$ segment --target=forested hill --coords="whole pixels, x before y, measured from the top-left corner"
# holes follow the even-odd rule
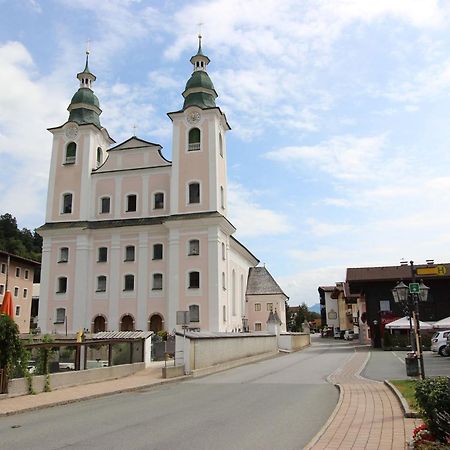
[[[35,231],[31,231],[25,228],[21,229],[18,228],[16,218],[8,213],[0,215],[0,250],[2,250],[19,256],[37,261],[41,261],[42,243],[42,237]]]

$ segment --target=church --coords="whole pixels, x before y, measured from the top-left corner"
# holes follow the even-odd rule
[[[171,331],[177,328],[177,311],[189,311],[189,329],[220,332],[265,331],[267,318],[273,310],[281,319],[281,329],[286,332],[285,303],[287,297],[265,267],[258,267],[259,260],[233,236],[236,229],[228,219],[227,190],[227,158],[226,135],[230,129],[226,116],[216,104],[217,93],[207,71],[210,60],[202,51],[202,43],[200,35],[198,51],[190,60],[194,69],[183,92],[184,102],[180,110],[168,113],[172,126],[172,162],[163,157],[161,146],[134,136],[118,145],[100,123],[100,102],[92,90],[96,77],[90,70],[88,52],[84,70],[76,75],[80,84],[68,107],[69,117],[65,124],[49,129],[53,137],[45,224],[38,229],[43,238],[42,269],[40,292],[39,325],[43,333],[60,333],[88,329],[94,332],[109,330],[134,330]]]

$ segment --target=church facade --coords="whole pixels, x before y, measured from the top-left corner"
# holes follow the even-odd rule
[[[232,235],[236,230],[227,218],[227,160],[226,135],[230,128],[225,115],[216,104],[217,93],[206,70],[210,60],[203,52],[200,37],[198,52],[191,59],[193,71],[183,93],[184,101],[182,109],[168,114],[173,123],[172,162],[163,157],[161,146],[135,137],[117,145],[100,122],[100,104],[92,89],[96,77],[90,72],[87,55],[85,69],[77,75],[81,85],[68,106],[69,118],[65,124],[48,130],[53,134],[53,142],[45,223],[38,231],[43,237],[43,245],[39,326],[43,332],[73,332],[86,328],[93,331],[114,330],[172,330],[176,328],[176,311],[190,311],[190,329],[217,331],[240,331],[247,322],[252,329],[252,311],[248,311],[246,296],[249,269],[258,265],[258,259]],[[284,323],[285,311],[277,311]]]

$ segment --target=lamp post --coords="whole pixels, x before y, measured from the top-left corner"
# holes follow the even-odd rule
[[[414,262],[410,260],[411,276],[412,281],[408,286],[401,280],[392,290],[393,298],[396,303],[400,303],[404,305],[410,320],[410,331],[412,351],[416,350],[417,357],[419,361],[420,369],[419,374],[421,379],[425,379],[425,372],[423,358],[420,329],[419,312],[419,301],[427,302],[428,297],[429,287],[425,286],[422,280],[418,284],[416,281],[416,275],[414,267]],[[414,323],[414,333],[415,339],[412,338],[412,329],[411,317]]]

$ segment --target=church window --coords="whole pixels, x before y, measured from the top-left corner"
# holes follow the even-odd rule
[[[164,209],[164,193],[160,192],[154,194],[154,209]]]
[[[110,213],[110,207],[111,201],[110,197],[102,197],[100,201],[101,202],[100,207],[100,212],[101,214],[105,214]]]
[[[153,274],[153,285],[152,290],[162,290],[163,288],[163,274],[161,273],[157,273]]]
[[[196,128],[192,128],[189,132],[188,143],[189,141],[188,147],[188,151],[196,151],[200,150],[201,135],[200,130],[201,129]]]
[[[135,247],[133,246],[127,246],[125,250],[125,261],[134,261],[135,259]]]
[[[256,322],[258,323],[255,323],[255,331],[260,331],[262,330],[262,326],[260,322]]]
[[[69,248],[67,247],[61,247],[59,250],[59,258],[58,262],[61,263],[63,263],[68,262],[69,254]]]
[[[133,194],[129,194],[131,195],[127,195],[127,208],[126,212],[135,212],[137,209],[137,195]]]
[[[226,281],[225,272],[222,272],[222,286],[223,290],[226,290]]]
[[[103,160],[103,152],[101,148],[99,146],[97,149],[97,167],[98,167],[102,164]]]
[[[99,247],[98,250],[98,262],[107,262],[108,248],[106,247]]]
[[[76,143],[72,142],[71,142],[66,146],[65,164],[74,164],[76,161]]]
[[[200,286],[200,274],[198,271],[194,271],[189,273],[189,288],[192,289],[198,289]]]
[[[221,207],[223,209],[225,209],[224,196],[224,189],[222,185],[220,188]]]
[[[97,277],[97,288],[96,292],[106,292],[106,276],[102,275]]]
[[[66,309],[64,308],[57,308],[56,311],[56,316],[55,323],[65,323],[66,315]]]
[[[226,258],[226,250],[225,243],[222,242],[221,246],[222,250],[222,259],[225,260]]]
[[[199,255],[199,240],[197,239],[193,239],[189,241],[189,251],[188,255],[190,256],[195,255]]]
[[[199,322],[199,305],[190,305],[189,308],[189,318],[190,322]]]
[[[163,259],[163,244],[157,244],[153,245],[153,260],[159,260]]]
[[[221,157],[223,157],[223,139],[221,134],[219,134],[219,152]]]
[[[57,293],[65,293],[67,290],[67,277],[59,277],[57,281],[58,283],[57,289]]]
[[[64,195],[63,193],[63,198],[62,213],[64,214],[68,214],[72,213],[72,201],[73,197],[71,193],[65,193]]]
[[[189,184],[189,203],[192,204],[196,204],[200,203],[200,184],[195,182]]]
[[[126,274],[124,278],[124,291],[133,291],[134,289],[134,275],[130,274]]]

